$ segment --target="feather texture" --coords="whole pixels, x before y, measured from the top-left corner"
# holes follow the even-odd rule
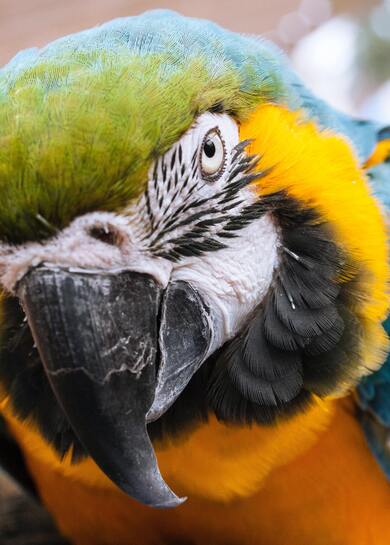
[[[95,210],[118,211],[143,191],[147,170],[154,159],[166,151],[192,124],[196,116],[208,110],[230,113],[243,122],[255,108],[264,103],[280,104],[292,110],[302,110],[322,128],[332,129],[350,139],[362,161],[371,153],[376,141],[376,125],[357,121],[336,111],[310,93],[291,70],[281,52],[272,43],[228,31],[211,22],[187,18],[166,10],[155,10],[139,16],[117,19],[92,29],[57,40],[41,49],[30,49],[19,54],[0,71],[0,189],[2,196],[0,204],[0,238],[15,242],[38,240],[53,235],[49,225],[61,229],[79,215]]]
[[[313,395],[329,395],[348,373],[348,369],[359,356],[361,334],[358,319],[351,310],[355,297],[351,296],[351,280],[355,278],[357,272],[335,242],[330,228],[313,209],[305,208],[281,191],[266,197],[262,201],[265,208],[269,206],[281,230],[280,266],[276,271],[270,290],[243,332],[222,350],[211,378],[208,392],[210,403],[219,418],[227,421],[270,423],[277,417],[297,411]],[[350,296],[345,296],[347,289]]]

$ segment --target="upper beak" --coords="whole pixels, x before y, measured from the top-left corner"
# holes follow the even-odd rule
[[[185,501],[173,493],[161,476],[154,451],[147,432],[147,422],[162,415],[179,395],[206,357],[211,343],[212,331],[207,308],[199,294],[188,284],[181,282],[170,284],[165,292],[150,275],[129,271],[115,273],[76,271],[41,266],[31,270],[18,285],[18,295],[21,300],[50,384],[74,431],[90,455],[111,480],[129,495],[146,504],[161,507],[175,506]]]

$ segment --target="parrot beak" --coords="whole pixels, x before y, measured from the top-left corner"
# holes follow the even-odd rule
[[[210,343],[211,333],[205,318],[207,310],[201,299],[187,283],[181,282],[173,283],[165,292],[150,275],[130,271],[107,273],[62,269],[43,266],[31,270],[19,283],[18,294],[24,309],[46,373],[53,390],[73,429],[89,454],[108,477],[127,494],[145,504],[157,507],[173,507],[186,500],[176,496],[162,478],[147,430],[148,414],[156,400],[157,408],[152,410],[153,415],[162,414],[176,398],[204,360]]]

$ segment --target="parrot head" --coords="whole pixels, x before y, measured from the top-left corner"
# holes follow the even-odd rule
[[[74,462],[88,454],[111,480],[133,498],[153,506],[174,506],[184,501],[167,486],[158,467],[153,442],[178,436],[215,417],[228,427],[281,427],[322,398],[343,395],[364,375],[381,365],[386,339],[381,326],[387,307],[386,233],[379,206],[369,191],[363,165],[377,143],[378,126],[345,117],[311,95],[291,72],[282,56],[268,43],[228,32],[209,22],[188,19],[169,12],[158,11],[119,20],[18,55],[0,73],[0,280],[3,290],[0,383],[16,417],[30,422],[61,457],[70,452]]]

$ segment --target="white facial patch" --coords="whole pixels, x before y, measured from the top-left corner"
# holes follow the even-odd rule
[[[217,193],[223,189],[229,174],[229,166],[232,150],[239,142],[238,126],[230,116],[207,113],[199,117],[195,124],[182,138],[178,144],[165,154],[164,160],[157,163],[150,171],[149,175],[148,192],[151,206],[153,207],[156,224],[166,219],[168,215],[173,213],[184,204],[190,204],[191,195],[197,199],[210,199]],[[200,147],[209,131],[215,128],[218,129],[222,139],[224,148],[224,167],[220,176],[211,181],[207,178],[203,179],[201,170],[202,158],[202,151]],[[162,200],[164,207],[158,204]],[[180,150],[182,159],[179,158]],[[194,186],[197,192],[194,194]],[[188,179],[187,183],[183,183]]]
[[[172,271],[172,279],[185,281],[196,287],[212,310],[214,338],[209,353],[213,352],[228,340],[232,339],[241,329],[265,295],[271,283],[274,271],[278,263],[278,249],[279,245],[277,230],[270,216],[266,215],[251,224],[242,231],[239,238],[234,239],[229,243],[229,247],[204,256],[201,261],[195,258],[186,259]]]
[[[235,178],[229,181],[236,165],[234,159],[237,153],[236,147],[239,143],[239,134],[236,122],[226,114],[205,113],[199,117],[193,127],[160,159],[150,168],[147,189],[142,196],[137,206],[131,210],[139,229],[139,235],[145,237],[152,251],[165,255],[173,246],[172,241],[190,231],[192,226],[196,226],[198,219],[207,220],[219,213],[222,215],[217,220],[227,217],[226,208],[230,208],[229,215],[238,214],[244,204],[253,201],[253,192],[244,186],[239,193],[233,195],[233,199],[227,200],[228,196],[223,193],[236,182]],[[209,177],[202,174],[202,152],[206,135],[216,129],[221,137],[224,153],[223,167],[218,176]],[[210,225],[208,233],[215,233],[219,227]]]
[[[12,293],[18,281],[33,267],[40,265],[97,271],[102,269],[111,275],[121,270],[132,270],[152,275],[165,288],[171,280],[182,280],[190,283],[201,295],[211,310],[214,328],[213,351],[240,331],[269,288],[278,259],[278,232],[270,214],[261,208],[261,202],[251,186],[259,171],[253,169],[257,159],[245,154],[246,144],[239,141],[239,132],[235,120],[226,114],[205,113],[198,118],[194,124],[173,147],[150,167],[146,191],[120,214],[97,212],[78,218],[56,236],[44,243],[28,243],[17,246],[0,244],[0,282],[6,290]]]

